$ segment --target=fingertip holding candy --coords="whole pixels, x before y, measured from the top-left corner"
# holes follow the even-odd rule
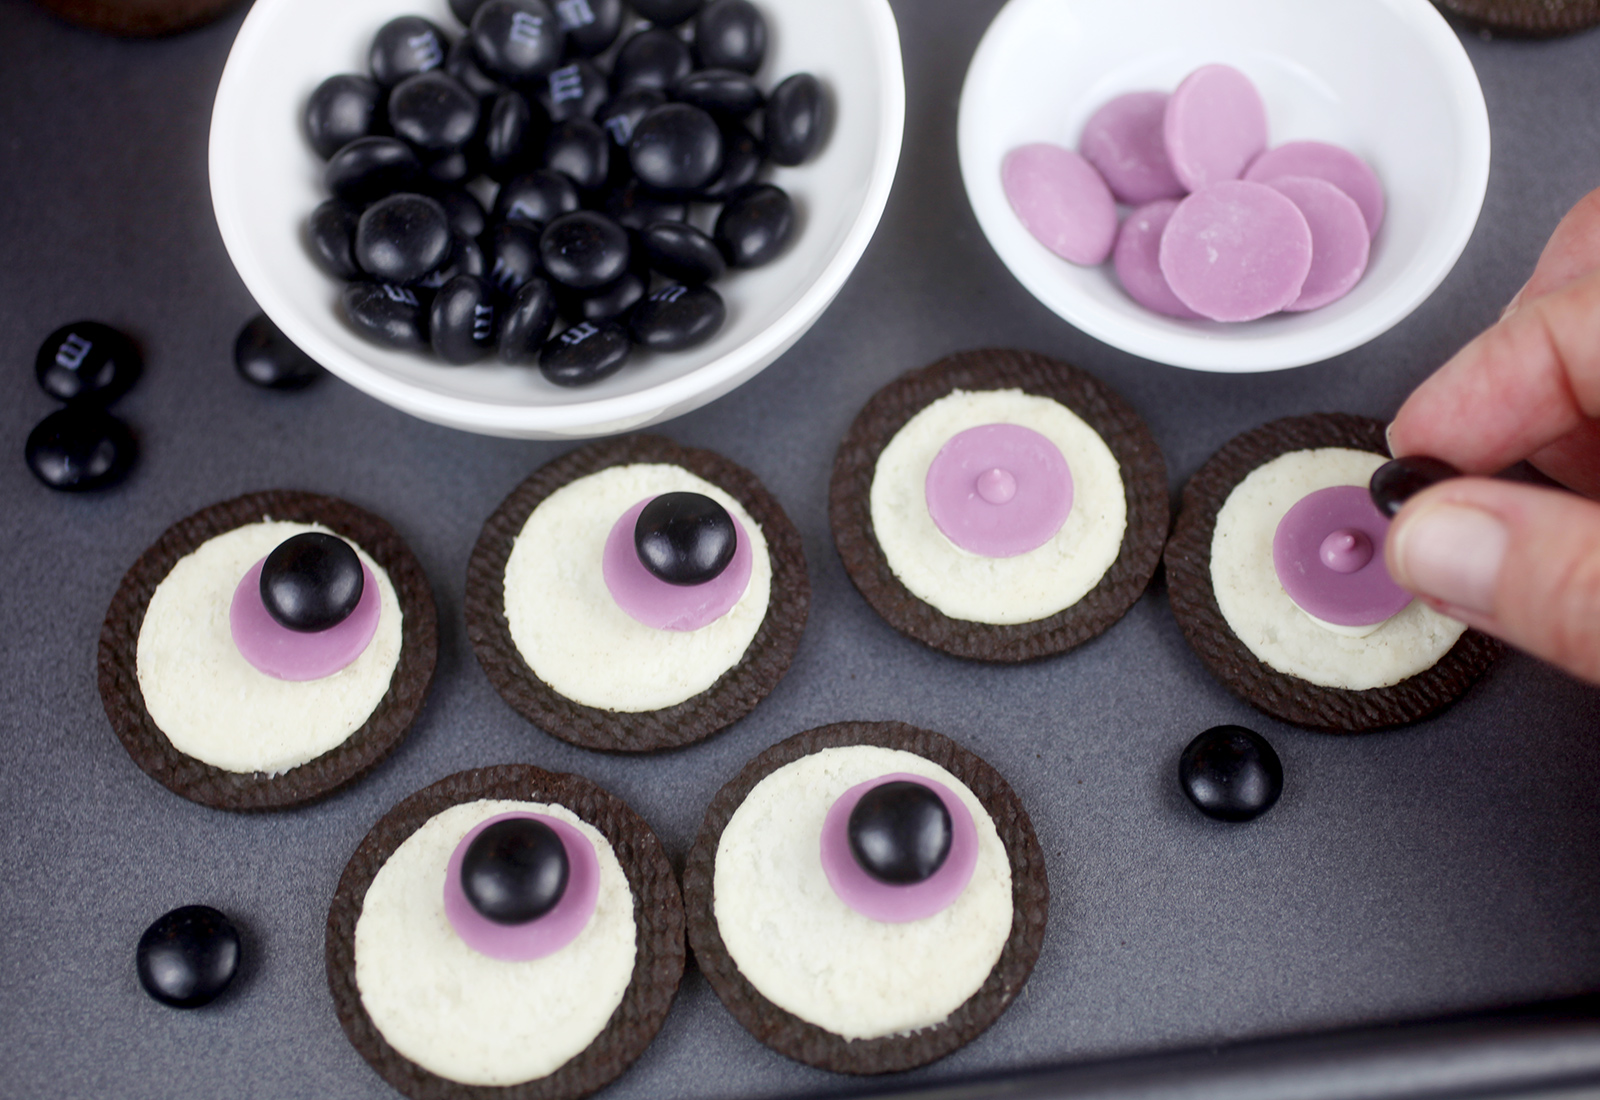
[[[1165,151],[1175,176],[1189,192],[1220,182],[1238,179],[1267,146],[1267,121],[1264,103],[1253,83],[1238,69],[1214,63],[1195,70],[1181,82],[1168,101],[1163,121]]]
[[[1163,199],[1140,207],[1126,218],[1119,232],[1113,255],[1114,269],[1124,289],[1135,302],[1158,313],[1180,319],[1202,319],[1200,314],[1186,306],[1173,292],[1161,270],[1159,257],[1162,234],[1179,204],[1176,199]]]
[[[1284,309],[1299,296],[1312,266],[1312,233],[1305,217],[1291,200],[1265,184],[1232,180],[1212,185],[1189,196],[1174,211],[1160,240],[1160,269],[1177,298],[1190,309],[1216,321],[1249,321]]]
[[[1382,186],[1372,168],[1359,156],[1341,147],[1318,141],[1299,141],[1286,143],[1262,153],[1247,169],[1243,178],[1257,182],[1270,182],[1285,176],[1313,177],[1328,182],[1350,197],[1361,210],[1370,236],[1376,235],[1384,217],[1385,201]]]
[[[1008,201],[1027,230],[1053,253],[1076,264],[1094,267],[1109,257],[1117,230],[1117,211],[1111,191],[1092,164],[1076,152],[1048,143],[1034,143],[1012,150],[1002,162],[1002,186]]]
[[[1302,312],[1326,306],[1347,294],[1360,279],[1367,267],[1370,245],[1366,221],[1358,204],[1332,183],[1313,177],[1287,176],[1271,180],[1268,185],[1291,200],[1307,220],[1312,240],[1312,262],[1299,296],[1284,308],[1290,312]]]
[[[1080,141],[1080,152],[1100,173],[1117,201],[1137,207],[1158,200],[1182,198],[1186,189],[1174,173],[1166,152],[1163,126],[1169,95],[1158,90],[1124,94],[1107,102],[1086,122]]]

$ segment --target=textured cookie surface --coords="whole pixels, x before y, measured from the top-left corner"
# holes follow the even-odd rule
[[[1358,690],[1320,686],[1273,669],[1252,653],[1228,626],[1219,608],[1212,578],[1211,551],[1218,513],[1235,487],[1254,470],[1290,452],[1326,448],[1346,448],[1385,455],[1384,426],[1376,420],[1341,414],[1321,414],[1275,421],[1234,438],[1202,466],[1184,489],[1181,509],[1164,557],[1172,609],[1189,643],[1215,677],[1237,695],[1268,714],[1299,725],[1336,732],[1358,732],[1404,724],[1430,715],[1462,695],[1500,652],[1499,642],[1469,629],[1432,668],[1389,686]]]
[[[986,350],[960,353],[898,378],[873,396],[852,424],[837,452],[830,485],[829,512],[836,548],[853,583],[876,612],[900,632],[934,648],[960,657],[995,662],[1020,662],[1064,652],[1105,631],[1137,601],[1153,576],[1169,526],[1165,460],[1145,425],[1116,393],[1080,369],[1028,351]],[[1074,605],[1037,621],[997,625],[952,618],[912,594],[893,572],[873,530],[870,497],[879,456],[898,431],[920,411],[954,391],[984,391],[1011,389],[1060,402],[1095,430],[1117,460],[1126,496],[1126,528],[1118,555],[1096,586]]]
[[[822,727],[796,735],[759,754],[713,798],[685,866],[683,882],[690,937],[698,965],[733,1016],[760,1041],[792,1059],[837,1072],[868,1074],[905,1070],[934,1061],[966,1044],[992,1024],[1022,989],[1040,952],[1050,898],[1042,853],[1025,810],[1004,780],[985,762],[942,735],[901,723],[849,722]],[[806,1021],[778,1007],[756,990],[730,957],[716,922],[713,885],[716,855],[725,827],[757,783],[784,766],[825,749],[866,744],[912,753],[934,763],[961,781],[987,812],[1009,859],[1012,893],[1012,923],[999,958],[979,989],[938,1024],[906,1034],[851,1040]]]
[[[184,798],[220,809],[257,810],[286,808],[316,800],[359,778],[392,752],[411,726],[426,697],[437,657],[437,620],[431,591],[419,564],[391,526],[375,516],[342,500],[303,492],[276,490],[243,496],[208,507],[173,525],[139,558],[124,577],[108,609],[99,640],[99,688],[110,724],[130,755],[145,772]],[[398,599],[402,620],[400,656],[385,693],[363,725],[337,745],[306,763],[277,774],[226,771],[179,752],[151,717],[139,685],[137,649],[141,629],[152,595],[175,565],[213,537],[267,519],[319,525],[359,545],[386,573]]]
[[[1600,0],[1434,0],[1439,7],[1502,34],[1535,37],[1549,37],[1572,33],[1600,25]]]
[[[608,1085],[639,1057],[657,1034],[679,986],[685,963],[683,904],[673,870],[655,834],[626,804],[582,777],[548,772],[530,765],[503,765],[456,773],[401,801],[368,832],[345,868],[328,914],[325,945],[328,979],[339,1021],[352,1044],[389,1084],[413,1100],[575,1100]],[[608,1023],[591,1044],[545,1077],[506,1086],[465,1085],[434,1074],[399,1054],[376,1027],[364,1006],[356,982],[355,932],[370,885],[392,853],[428,821],[452,807],[476,801],[500,799],[562,805],[608,841],[632,892],[637,948],[631,979]]]
[[[777,502],[750,472],[712,452],[682,447],[660,436],[638,435],[588,444],[543,466],[516,488],[487,520],[469,561],[465,604],[469,639],[490,681],[510,705],[538,728],[580,747],[605,751],[642,752],[677,747],[701,740],[743,717],[770,692],[787,670],[803,632],[810,592],[800,536]],[[767,611],[741,660],[705,690],[680,703],[654,711],[624,712],[583,705],[560,694],[536,675],[514,643],[505,612],[505,573],[516,539],[536,507],[551,494],[578,479],[612,467],[638,463],[676,464],[727,492],[754,518],[766,540],[772,579]]]

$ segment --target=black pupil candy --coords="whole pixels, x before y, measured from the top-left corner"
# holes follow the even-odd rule
[[[136,953],[137,972],[141,985],[151,997],[173,1007],[188,1008],[202,1006],[219,996],[232,981],[238,969],[241,952],[239,933],[225,915],[212,907],[195,905],[175,909],[158,918],[141,936]]]
[[[260,576],[260,593],[267,611],[279,624],[292,631],[307,633],[328,629],[345,620],[357,606],[365,587],[361,562],[349,544],[333,535],[308,531],[285,540],[266,557]]]
[[[511,925],[527,923],[546,914],[558,904],[566,889],[570,871],[566,851],[558,835],[547,824],[528,818],[512,818],[492,823],[476,836],[463,855],[460,886],[475,911],[495,923]]]
[[[1440,459],[1418,455],[1394,459],[1380,466],[1370,478],[1369,492],[1376,507],[1386,516],[1392,518],[1397,515],[1404,503],[1417,493],[1441,481],[1461,476],[1458,469]]]
[[[107,325],[92,321],[81,321],[58,328],[42,343],[36,357],[36,377],[42,389],[52,397],[65,402],[84,401],[107,405],[130,388],[140,375],[142,361],[131,339]]]
[[[672,492],[655,497],[642,510],[635,525],[634,540],[640,562],[656,577],[670,584],[685,586],[707,583],[721,574],[734,557],[736,537],[733,521],[726,509],[709,497],[694,492]]]
[[[872,788],[857,802],[848,819],[848,837],[851,849],[860,866],[877,881],[892,885],[910,885],[926,881],[938,871],[949,855],[953,837],[951,817],[938,794],[926,785],[906,780],[894,780]]]
[[[1184,749],[1179,762],[1180,783],[1186,795],[1207,816],[1230,822],[1247,821],[1265,812],[1276,802],[1282,790],[1283,776],[1281,761],[1269,743],[1259,735],[1243,727],[1231,725],[1210,728],[1198,736]]]
[[[30,469],[38,479],[50,488],[65,491],[87,491],[106,487],[120,480],[132,465],[136,446],[129,429],[120,421],[96,407],[77,405],[67,407],[49,415],[29,434],[25,447],[25,459]]]

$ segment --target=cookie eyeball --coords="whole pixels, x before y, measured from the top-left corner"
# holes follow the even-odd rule
[[[260,590],[264,607],[276,622],[292,631],[308,633],[324,631],[344,621],[355,609],[365,588],[362,565],[352,546],[334,535],[308,531],[285,540],[266,557],[261,571]]]
[[[486,919],[504,925],[526,924],[552,911],[564,896],[570,875],[569,861],[561,839],[549,825],[527,818],[509,818],[487,826],[468,846],[461,864],[461,888],[473,908]]]
[[[879,785],[863,795],[850,814],[847,833],[852,854],[864,871],[878,881],[890,885],[910,885],[927,881],[944,865],[952,847],[953,829],[951,817],[941,798],[928,786],[907,780],[895,780]]]
[[[634,540],[639,560],[652,575],[669,584],[684,586],[704,584],[718,577],[733,559],[736,547],[735,524],[726,509],[710,497],[695,492],[672,492],[658,495],[644,507],[635,525]]]

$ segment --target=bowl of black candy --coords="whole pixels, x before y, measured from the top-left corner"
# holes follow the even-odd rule
[[[861,256],[881,216],[898,161],[905,110],[897,27],[885,0],[441,0],[258,0],[237,36],[217,93],[209,144],[214,212],[231,259],[264,312],[313,359],[372,396],[426,420],[481,433],[530,438],[576,438],[625,431],[680,415],[730,391],[778,358],[825,310]]]

